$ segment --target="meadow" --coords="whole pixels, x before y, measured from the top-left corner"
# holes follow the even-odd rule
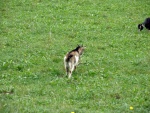
[[[0,89],[0,113],[74,113],[150,113],[150,31],[145,29],[139,33],[137,27],[138,24],[143,22],[145,18],[150,16],[149,8],[150,4],[150,0],[68,0],[1,0],[0,7]],[[69,80],[65,74],[63,59],[66,53],[75,48],[78,44],[82,44],[87,47],[80,60],[80,63],[73,75]]]

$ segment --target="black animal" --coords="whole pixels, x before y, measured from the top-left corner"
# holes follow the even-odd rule
[[[138,25],[138,28],[141,32],[144,28],[144,27],[149,30],[150,30],[150,17],[148,18],[146,18],[144,22]]]

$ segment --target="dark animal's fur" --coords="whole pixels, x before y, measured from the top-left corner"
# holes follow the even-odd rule
[[[144,22],[140,24],[138,24],[138,28],[140,31],[144,29],[144,27],[149,30],[150,30],[150,17],[148,18],[146,18]]]

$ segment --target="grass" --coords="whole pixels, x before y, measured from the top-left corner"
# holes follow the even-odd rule
[[[52,1],[44,0],[14,0],[8,1],[1,0],[0,9],[1,16],[0,41],[0,113],[72,113],[70,112],[80,113],[149,113],[150,109],[150,45],[149,31],[144,29],[142,32],[138,32],[137,27],[138,24],[144,21],[144,19],[150,15],[149,10],[150,1],[146,0],[141,1],[139,0],[134,1],[128,0],[124,1],[114,0],[75,0],[77,1],[69,0],[50,0]],[[73,76],[71,80],[68,80],[65,74],[63,63],[63,56],[69,51],[75,48],[77,44],[82,44],[86,46],[86,50],[81,59],[81,64],[77,67],[77,71],[73,72]],[[128,109],[133,106],[133,110]]]

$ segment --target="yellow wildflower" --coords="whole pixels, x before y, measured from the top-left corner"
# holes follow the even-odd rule
[[[130,106],[130,110],[133,110],[133,108],[134,107]]]

